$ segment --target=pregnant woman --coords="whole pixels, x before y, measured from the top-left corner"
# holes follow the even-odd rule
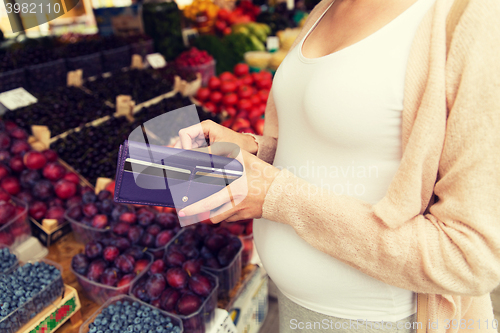
[[[280,332],[315,332],[336,329],[346,332],[374,332],[382,328],[367,323],[385,321],[384,330],[413,333],[419,326],[397,324],[417,322],[417,294],[426,296],[418,298],[419,315],[424,314],[423,330],[439,332],[497,332],[489,293],[500,283],[500,98],[500,2],[496,0],[471,0],[457,23],[447,55],[447,18],[454,0],[322,0],[311,13],[301,33],[276,73],[266,111],[264,136],[239,134],[211,122],[181,130],[176,148],[195,149],[200,139],[207,138],[212,142],[233,142],[241,147],[247,178],[248,194],[233,191],[232,196],[242,199],[235,207],[230,206],[228,195],[217,194],[181,210],[178,216],[189,216],[210,210],[213,223],[254,218],[255,244],[264,267],[279,289]]]

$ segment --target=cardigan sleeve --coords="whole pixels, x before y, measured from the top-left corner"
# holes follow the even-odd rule
[[[374,212],[374,206],[352,197],[322,193],[321,189],[297,177],[287,170],[282,170],[271,185],[263,206],[263,218],[291,225],[299,236],[316,248],[381,281],[405,289],[432,294],[448,294],[478,296],[492,291],[500,282],[500,149],[500,62],[497,57],[500,52],[500,28],[496,18],[500,16],[500,5],[496,1],[471,2],[475,8],[467,11],[455,33],[447,69],[447,80],[454,80],[456,85],[448,90],[449,110],[445,140],[439,166],[439,176],[434,188],[437,200],[425,214],[417,215],[395,228],[389,228]],[[266,130],[275,135],[276,130],[272,123]]]

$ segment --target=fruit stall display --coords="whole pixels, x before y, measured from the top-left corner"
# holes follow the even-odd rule
[[[227,35],[234,31],[232,26],[237,24],[248,23],[256,20],[256,16],[260,14],[261,10],[260,7],[255,5],[250,1],[244,0],[246,1],[239,1],[237,7],[231,11],[224,8],[220,9],[217,14],[217,19],[214,25],[216,33],[223,35]]]
[[[131,285],[143,275],[149,268],[153,260],[153,256],[145,251],[141,248],[132,246],[123,239],[106,238],[101,241],[92,241],[86,244],[84,253],[78,254],[72,258],[71,269],[88,298],[99,304],[105,303],[109,298],[128,293]]]
[[[55,263],[45,260],[25,264],[9,274],[0,274],[0,304],[2,304],[0,312],[0,331],[3,333],[15,333],[23,325],[62,295],[64,287],[61,272],[61,267]]]
[[[51,148],[58,153],[61,158],[71,166],[93,185],[99,177],[114,178],[116,171],[116,166],[119,147],[128,137],[131,132],[142,124],[169,111],[193,104],[189,99],[178,94],[171,98],[164,99],[157,103],[141,109],[134,115],[135,121],[131,123],[124,117],[111,117],[106,121],[96,126],[92,126],[84,127],[52,143]],[[200,108],[197,109],[200,121],[208,119],[217,120],[217,117],[207,113]],[[87,138],[92,138],[91,142]]]
[[[116,111],[105,104],[104,99],[91,95],[76,87],[61,87],[47,92],[33,94],[39,100],[34,104],[8,112],[3,117],[3,119],[12,121],[28,132],[31,132],[31,125],[43,125],[48,127],[53,137],[102,117],[112,114]]]
[[[211,77],[215,75],[215,61],[213,57],[205,50],[201,51],[194,47],[182,53],[177,57],[175,61],[178,68],[181,73],[183,73],[183,76],[192,75],[196,75],[196,73],[200,73],[202,78],[202,85],[206,85]]]

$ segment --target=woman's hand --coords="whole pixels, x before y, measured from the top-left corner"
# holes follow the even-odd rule
[[[174,143],[174,148],[192,149],[206,146],[206,139],[208,138],[211,145],[216,142],[229,142],[237,144],[242,149],[254,155],[257,153],[258,147],[253,137],[249,135],[238,133],[221,125],[209,120],[207,120],[200,123],[183,129],[179,131],[179,139]]]
[[[225,188],[211,196],[182,209],[178,213],[180,218],[208,212],[210,212],[210,219],[212,223],[218,223],[222,221],[232,222],[242,220],[261,217],[263,204],[269,188],[271,184],[280,170],[242,149],[240,149],[236,158],[244,167],[243,176],[233,182]],[[211,146],[212,153],[226,156],[232,154],[219,148],[224,143]],[[208,150],[208,148],[202,148],[198,150]]]

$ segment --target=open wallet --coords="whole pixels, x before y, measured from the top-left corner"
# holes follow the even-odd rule
[[[181,209],[220,191],[243,175],[243,165],[237,160],[232,158],[210,154],[193,150],[187,150],[154,145],[138,142],[126,141],[120,147],[117,166],[114,201],[120,203],[160,206]]]

